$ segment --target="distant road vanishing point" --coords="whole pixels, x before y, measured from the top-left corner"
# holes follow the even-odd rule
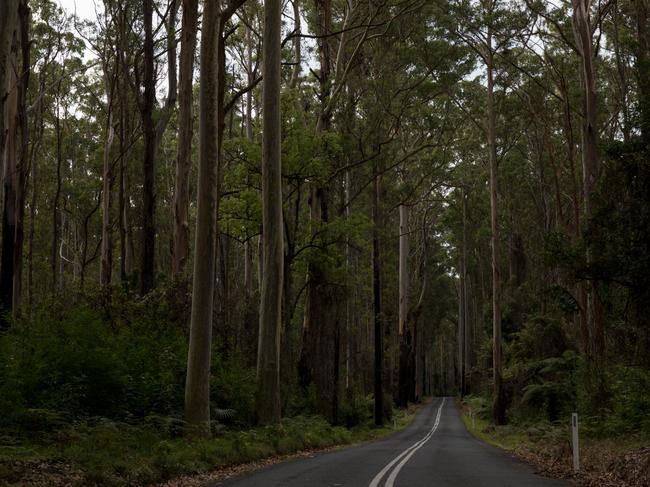
[[[423,408],[411,424],[402,431],[385,439],[368,444],[320,454],[279,464],[242,476],[210,484],[210,487],[333,487],[337,486],[364,487],[567,487],[569,483],[544,478],[535,474],[531,467],[516,460],[503,451],[479,441],[468,433],[452,398],[437,398]]]

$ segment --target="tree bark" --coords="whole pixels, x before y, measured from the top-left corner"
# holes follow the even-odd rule
[[[492,43],[492,28],[488,25],[486,58],[487,78],[487,123],[489,170],[490,208],[492,263],[493,351],[493,398],[492,413],[495,424],[499,425],[505,423],[505,399],[502,381],[502,348],[501,325],[501,287],[499,258],[500,238],[498,220],[497,160],[496,139],[496,113],[494,103],[494,53]]]
[[[133,244],[130,217],[131,210],[129,176],[128,170],[133,136],[130,132],[131,124],[128,112],[127,102],[124,98],[121,100],[120,145],[121,154],[120,159],[120,172],[119,211],[120,215],[119,219],[120,223],[120,277],[123,283],[128,283],[133,273]],[[126,84],[124,84],[121,96],[126,97]]]
[[[300,4],[300,0],[292,0],[294,19],[294,29],[296,36],[294,39],[294,65],[292,70],[292,74],[289,86],[290,89],[294,89],[297,87],[300,77],[301,65],[302,59],[301,30]]]
[[[650,38],[650,26],[648,22],[648,0],[633,0],[636,18],[637,44],[636,64],[639,89],[639,106],[641,117],[641,132],[643,143],[647,148],[650,144]]]
[[[399,276],[398,280],[399,292],[399,303],[398,307],[399,323],[399,336],[404,337],[406,332],[408,303],[408,288],[409,284],[408,265],[409,242],[408,227],[408,207],[402,203],[399,207],[399,267],[398,272]]]
[[[19,0],[3,0],[0,4],[0,161],[4,156],[4,150],[6,137],[5,116],[5,107],[9,86],[11,59],[11,49],[14,33],[17,27]]]
[[[463,354],[464,370],[462,388],[462,394],[469,394],[471,390],[471,359],[472,352],[471,341],[473,336],[469,310],[469,288],[468,283],[469,279],[468,268],[468,252],[467,217],[467,196],[464,187],[461,192],[462,204],[462,246],[461,269],[461,289],[462,297],[461,301],[463,320]]]
[[[264,4],[263,65],[263,162],[262,170],[263,242],[264,273],[261,292],[259,336],[257,371],[256,410],[257,421],[262,424],[279,422],[281,413],[280,388],[280,353],[282,320],[281,314],[284,249],[282,202],[281,156],[281,119],[280,98],[281,76],[281,24],[282,0],[266,0]]]
[[[0,117],[2,121],[0,137],[0,161],[4,161],[3,178],[4,202],[2,216],[2,252],[0,264],[0,330],[8,328],[10,323],[8,315],[13,314],[15,301],[14,297],[15,287],[17,243],[16,238],[18,233],[22,234],[21,223],[18,219],[22,212],[19,207],[21,199],[21,179],[24,186],[24,176],[20,176],[25,166],[21,163],[23,144],[19,141],[26,136],[21,118],[24,113],[24,96],[22,84],[26,81],[25,69],[23,65],[24,51],[29,46],[23,46],[26,25],[23,11],[26,7],[23,3],[9,1],[7,5],[0,6],[0,26],[6,29],[0,35],[0,61],[3,71],[0,75],[0,95],[2,96]],[[9,44],[5,46],[7,39]]]
[[[172,275],[176,276],[184,270],[189,256],[189,205],[190,201],[189,184],[191,165],[192,140],[193,132],[193,73],[194,57],[197,41],[198,15],[198,0],[183,0],[183,7],[178,101],[179,105],[179,118],[178,147],[176,167],[174,194],[174,223],[172,269]]]
[[[112,228],[111,219],[112,187],[113,173],[112,169],[111,152],[115,134],[113,118],[115,78],[109,71],[110,62],[104,59],[104,74],[105,88],[107,99],[107,116],[105,128],[105,140],[103,153],[102,194],[102,224],[100,268],[100,285],[105,286],[111,284],[112,272]]]
[[[177,8],[177,0],[171,0],[167,25],[168,85],[168,93],[164,111],[157,123],[154,127],[153,112],[156,102],[154,37],[152,25],[153,7],[153,0],[143,0],[144,20],[144,97],[142,105],[142,113],[144,141],[143,184],[143,213],[142,246],[140,293],[144,295],[155,286],[155,246],[156,234],[155,211],[155,171],[158,148],[176,102],[177,83],[176,70],[176,51],[175,28]]]
[[[461,397],[468,393],[469,361],[469,333],[468,318],[467,295],[467,237],[466,220],[467,216],[466,197],[465,191],[462,186],[460,191],[461,203],[461,209],[462,237],[460,250],[458,291],[459,303],[458,313],[459,317],[458,326],[458,351],[459,373],[459,388]]]
[[[140,295],[146,295],[154,286],[155,259],[155,168],[156,134],[153,117],[153,112],[156,100],[155,89],[155,67],[154,38],[152,22],[154,6],[152,0],[143,0],[144,46],[143,45],[144,63],[142,113],[142,119],[144,143],[143,179],[142,242],[140,277]]]
[[[340,325],[337,307],[345,297],[336,295],[338,290],[329,282],[330,272],[326,265],[313,261],[309,263],[305,295],[305,302],[300,355],[298,366],[299,380],[303,388],[314,382],[319,405],[323,414],[332,422],[337,422],[338,406],[337,394],[339,386],[338,365],[336,358],[339,354],[337,343]],[[330,100],[331,84],[331,62],[330,37],[332,18],[332,7],[331,0],[315,0],[316,14],[316,31],[319,36],[318,47],[320,67],[318,78],[319,113],[315,130],[317,136],[329,130],[331,122],[331,112],[327,109]],[[320,182],[312,182],[309,192],[310,221],[314,223],[314,227],[329,221],[329,186]]]
[[[59,204],[61,196],[62,186],[63,145],[63,139],[61,126],[60,109],[60,104],[61,82],[59,82],[57,92],[57,105],[55,119],[56,151],[56,188],[53,201],[52,216],[52,239],[50,265],[52,276],[52,290],[56,293],[60,287],[59,262],[59,246],[61,222],[61,215],[59,209]]]
[[[411,352],[412,343],[410,337],[410,333],[407,329],[408,299],[408,288],[409,284],[408,265],[409,244],[408,233],[408,207],[403,204],[399,204],[399,247],[398,270],[398,291],[399,295],[398,312],[399,360],[399,365],[398,406],[403,407],[407,405],[409,397],[409,385],[412,379],[409,369],[409,359]]]
[[[131,158],[134,135],[132,129],[129,63],[129,42],[128,38],[129,26],[128,10],[120,4],[118,21],[119,39],[116,66],[119,91],[119,131],[120,153],[119,190],[119,224],[120,246],[120,278],[124,286],[128,286],[133,276],[134,258],[132,231],[130,217],[131,209],[129,175],[129,162]]]
[[[199,103],[199,156],[198,205],[195,241],[191,320],[185,395],[185,418],[193,428],[193,433],[203,436],[210,436],[210,368],[215,279],[217,220],[217,197],[220,165],[219,114],[222,110],[220,92],[223,88],[220,84],[222,66],[219,57],[221,38],[221,0],[207,0],[204,5],[200,57],[201,61]]]
[[[582,130],[582,137],[583,195],[585,220],[588,228],[593,214],[593,197],[596,189],[599,172],[598,132],[596,82],[594,62],[592,31],[588,9],[591,1],[585,0],[573,0],[573,23],[576,40],[582,64],[583,100],[584,116]],[[593,279],[586,283],[586,319],[590,338],[589,343],[588,354],[600,360],[604,354],[605,343],[604,336],[604,325],[597,282]],[[593,263],[593,235],[587,235],[587,265]]]
[[[258,254],[260,270],[263,266],[262,257],[262,239],[260,234],[257,252],[253,249],[252,237],[247,239],[244,245],[244,284],[245,312],[243,330],[244,341],[247,349],[255,352],[259,338],[259,315],[258,311],[259,301],[255,299],[253,288],[254,274],[253,265],[254,253]],[[246,65],[247,82],[250,86],[257,76],[256,67],[253,61],[254,52],[252,39],[253,33],[251,29],[247,27],[245,36],[246,50]],[[245,136],[250,143],[254,144],[253,101],[253,90],[249,90],[246,94],[245,101],[244,128]],[[261,290],[262,276],[261,270],[258,276],[258,289]],[[286,292],[282,295],[286,300]],[[288,281],[284,279],[285,287]]]
[[[380,220],[380,195],[381,177],[377,165],[375,165],[375,170],[373,190],[373,240],[372,244],[373,250],[373,309],[374,331],[374,421],[377,426],[382,426],[384,422],[384,417],[383,362],[382,321],[381,258],[379,232]]]
[[[24,234],[24,220],[27,178],[29,169],[29,129],[27,109],[27,96],[30,74],[30,50],[29,31],[31,19],[27,2],[23,1],[19,7],[20,33],[21,72],[18,87],[18,99],[17,128],[19,133],[18,162],[15,185],[16,186],[15,219],[16,224],[14,238],[13,271],[13,292],[12,309],[14,318],[19,310],[22,296],[22,281]]]

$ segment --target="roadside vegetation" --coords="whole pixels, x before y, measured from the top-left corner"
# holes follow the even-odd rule
[[[110,486],[147,485],[175,479],[180,476],[202,474],[233,466],[295,453],[351,444],[379,438],[395,431],[393,425],[376,429],[366,422],[349,429],[343,426],[333,426],[320,416],[301,416],[283,419],[279,424],[247,429],[232,428],[220,423],[212,439],[187,440],[182,437],[183,423],[177,416],[150,416],[136,423],[101,417],[93,417],[67,424],[57,421],[51,411],[29,411],[35,415],[50,415],[49,419],[54,421],[47,430],[33,431],[28,435],[12,435],[8,431],[3,431],[0,449],[0,485],[43,485]],[[403,410],[396,411],[397,429],[406,425],[412,416]]]
[[[490,404],[485,398],[477,396],[467,396],[461,402],[464,423],[474,437],[512,453],[522,460],[535,466],[538,473],[546,476],[569,479],[581,486],[620,487],[640,487],[650,485],[650,431],[647,418],[642,409],[631,410],[629,405],[617,408],[609,415],[596,417],[587,415],[580,416],[580,471],[573,472],[570,423],[570,408],[566,408],[555,421],[550,421],[539,408],[524,406],[514,412],[508,425],[495,426],[490,419]]]
[[[227,355],[217,342],[214,347],[212,370],[212,439],[184,439],[186,424],[182,417],[184,369],[187,352],[187,339],[183,330],[169,321],[172,311],[167,304],[167,296],[162,293],[141,304],[107,301],[96,295],[94,305],[66,310],[53,308],[27,323],[18,323],[0,339],[0,408],[4,413],[0,418],[0,485],[148,485],[184,475],[204,473],[225,467],[307,450],[314,450],[379,438],[405,426],[413,418],[413,410],[395,410],[390,425],[377,429],[372,423],[372,398],[356,395],[342,402],[341,423],[334,426],[317,414],[312,391],[291,394],[292,400],[285,405],[285,418],[278,424],[253,427],[254,392],[253,387],[254,368],[241,357]]]

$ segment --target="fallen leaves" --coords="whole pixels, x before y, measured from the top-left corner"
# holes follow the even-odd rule
[[[162,483],[154,484],[147,487],[194,487],[203,486],[209,483],[223,481],[233,477],[253,472],[283,462],[300,458],[312,458],[318,453],[334,450],[340,447],[333,447],[324,449],[316,450],[304,451],[286,455],[271,457],[253,462],[220,468],[213,471],[201,474],[182,476]]]
[[[84,485],[85,478],[83,474],[80,470],[74,468],[72,464],[67,462],[52,460],[30,460],[26,461],[17,461],[5,467],[17,473],[13,476],[8,474],[5,485],[9,487],[17,486],[50,487],[60,487],[79,486]]]
[[[578,485],[586,487],[650,487],[650,447],[622,450],[616,443],[594,441],[585,446],[581,451],[581,469],[578,473],[573,472],[571,451],[566,444],[545,445],[535,449],[525,446],[516,450],[515,454],[524,461],[535,466],[540,474],[544,476],[571,480]]]

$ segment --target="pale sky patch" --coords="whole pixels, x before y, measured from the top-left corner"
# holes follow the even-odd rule
[[[89,20],[96,20],[97,16],[96,13],[103,10],[102,4],[93,0],[56,0],[59,5],[69,14],[74,14],[76,11],[76,15],[82,19]]]

